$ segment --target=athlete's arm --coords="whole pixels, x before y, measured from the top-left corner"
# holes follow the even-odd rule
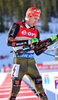
[[[15,39],[16,36],[19,31],[20,27],[19,24],[15,23],[11,26],[11,27],[8,34],[7,39],[7,45],[10,46],[14,46],[12,47],[18,46],[27,45],[28,44],[28,40],[19,40]]]
[[[43,52],[43,50],[39,51],[40,50],[34,50],[36,55],[38,56],[39,55]],[[37,37],[39,41],[40,44],[40,35],[38,29],[37,32]]]

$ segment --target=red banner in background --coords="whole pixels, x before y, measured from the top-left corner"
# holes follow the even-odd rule
[[[12,66],[8,67],[3,67],[3,72],[11,72],[12,70]]]
[[[45,65],[41,63],[42,64],[38,63],[36,64],[39,70],[47,70],[58,69],[58,64],[45,64]],[[3,67],[2,70],[4,72],[11,72],[12,70],[12,66],[8,67]]]
[[[49,70],[54,69],[58,69],[58,64],[44,64],[46,65],[42,64],[37,64],[39,63],[36,64],[39,70]]]

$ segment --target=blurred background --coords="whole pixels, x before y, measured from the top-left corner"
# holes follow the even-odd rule
[[[58,0],[0,0],[0,73],[4,73],[5,72],[10,73],[12,69],[13,63],[13,54],[9,52],[14,49],[11,48],[13,47],[8,47],[6,43],[7,37],[8,32],[11,26],[14,22],[22,21],[25,17],[26,11],[29,7],[36,7],[40,9],[41,11],[41,15],[40,19],[39,19],[37,24],[34,26],[39,30],[40,34],[40,39],[42,40],[48,38],[52,35],[57,35],[58,33]],[[35,54],[34,58],[35,57],[36,64],[38,64],[37,66],[39,67],[40,73],[50,72],[53,73],[51,72],[55,72],[57,71],[58,73],[58,48],[53,50],[48,50],[44,52],[49,54],[51,55],[49,55],[42,53],[41,55],[37,56]],[[54,95],[53,97],[54,99],[52,100],[58,100],[57,97],[57,91],[54,98]],[[56,43],[49,47],[51,47],[51,48],[57,45],[58,42],[56,42]],[[47,79],[47,81],[45,80],[46,83],[44,83],[45,84],[47,83],[48,85],[49,83]],[[57,83],[58,81],[58,75],[55,76],[56,78],[57,76]],[[46,79],[47,77],[43,77],[45,78],[42,80]],[[57,84],[57,89],[58,87],[58,82]],[[46,67],[47,69],[47,70],[45,69]],[[51,74],[47,75],[49,76]],[[48,99],[51,100],[53,99]],[[42,65],[40,65],[41,63]],[[47,67],[48,65],[48,69]],[[55,73],[53,74],[55,75]],[[43,66],[43,69],[42,67]],[[54,92],[55,94],[55,91]]]
[[[41,19],[40,17],[41,25],[41,29],[44,31],[49,31],[49,28],[48,23],[53,21],[54,23],[55,21],[58,22],[58,18],[57,20],[58,16],[58,0],[15,0],[17,1],[11,0],[0,0],[0,32],[4,32],[4,31],[9,29],[9,23],[10,21],[12,25],[13,22],[20,21],[23,19],[24,19],[26,11],[28,8],[33,6],[38,8],[41,9]],[[55,31],[57,32],[57,27]],[[53,32],[53,29],[50,31]]]

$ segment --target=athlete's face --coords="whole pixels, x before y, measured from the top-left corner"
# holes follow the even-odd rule
[[[28,23],[30,27],[33,27],[38,21],[40,17],[30,16],[29,17]]]

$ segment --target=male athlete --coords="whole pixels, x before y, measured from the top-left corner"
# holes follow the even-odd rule
[[[15,100],[20,89],[21,83],[21,81],[24,75],[26,74],[30,80],[30,81],[34,87],[34,88],[38,95],[40,99],[41,100],[48,100],[47,95],[46,95],[42,86],[42,79],[35,64],[34,55],[34,51],[36,55],[38,55],[43,51],[39,52],[37,50],[33,51],[35,50],[30,50],[32,51],[22,54],[24,55],[18,56],[16,57],[14,54],[13,61],[13,66],[12,70],[11,79],[12,84],[10,94],[8,100]],[[27,45],[35,43],[39,43],[40,39],[39,32],[34,26],[38,21],[40,17],[40,10],[35,7],[31,7],[27,10],[26,15],[26,16],[24,20],[25,21],[19,22],[15,22],[11,27],[8,34],[7,39],[7,44],[8,46],[12,46],[15,52],[18,50],[23,48],[23,45]],[[18,82],[18,84],[15,83]]]

